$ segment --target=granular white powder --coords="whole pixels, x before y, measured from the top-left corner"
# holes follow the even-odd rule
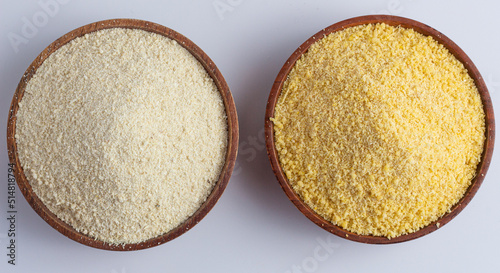
[[[184,48],[172,40],[160,35],[136,29],[114,28],[91,33],[75,39],[62,47],[47,58],[27,85],[17,115],[16,138],[19,158],[25,174],[35,193],[54,214],[77,230],[99,240],[114,244],[137,243],[163,234],[178,226],[194,213],[207,198],[218,179],[225,160],[228,137],[224,104],[216,86],[201,64]]]

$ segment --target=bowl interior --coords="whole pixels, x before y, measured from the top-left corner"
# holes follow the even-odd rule
[[[436,230],[454,218],[469,202],[475,194],[482,182],[490,164],[493,151],[495,129],[492,103],[485,83],[478,70],[467,55],[452,41],[438,31],[422,23],[407,18],[385,15],[368,15],[345,20],[330,26],[318,32],[301,45],[289,58],[283,66],[278,75],[271,90],[267,104],[265,120],[266,146],[268,155],[273,170],[283,190],[296,207],[309,219],[322,228],[336,235],[355,241],[374,244],[387,244],[408,241],[425,235]],[[436,221],[415,232],[390,239],[385,237],[366,235],[360,235],[346,230],[327,221],[308,206],[302,200],[289,184],[279,162],[278,156],[274,141],[274,127],[270,118],[274,118],[274,110],[284,82],[295,63],[308,49],[314,43],[328,34],[350,27],[374,23],[383,23],[393,26],[399,26],[412,29],[427,36],[431,36],[450,51],[458,60],[462,62],[477,86],[482,101],[485,114],[486,125],[484,149],[477,169],[477,173],[463,197],[450,211]]]
[[[15,164],[15,175],[19,188],[32,208],[51,226],[69,238],[92,247],[109,250],[137,250],[152,247],[169,241],[183,234],[195,225],[210,211],[222,194],[230,178],[235,162],[238,144],[238,123],[236,110],[230,90],[221,73],[211,59],[194,43],[182,35],[166,27],[151,22],[133,19],[115,19],[102,21],[83,26],[72,31],[59,38],[42,51],[25,72],[17,88],[12,101],[8,119],[7,138],[10,163]],[[201,63],[215,83],[223,100],[227,117],[228,131],[228,143],[224,166],[214,187],[207,199],[193,215],[180,225],[167,233],[140,243],[135,244],[115,245],[97,240],[77,231],[69,225],[61,220],[47,208],[33,191],[21,167],[17,152],[17,146],[15,138],[16,124],[16,114],[27,84],[45,59],[62,46],[76,38],[92,32],[110,28],[128,28],[139,29],[159,34],[167,37],[176,41],[185,48]]]

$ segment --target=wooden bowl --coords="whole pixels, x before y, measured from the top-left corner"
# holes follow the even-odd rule
[[[182,35],[164,26],[150,22],[132,19],[116,19],[97,22],[80,27],[64,35],[45,48],[31,64],[23,75],[14,95],[9,113],[7,133],[7,140],[10,162],[16,166],[15,175],[19,188],[30,205],[47,223],[67,237],[83,244],[100,249],[123,251],[128,250],[138,250],[156,246],[169,241],[183,234],[199,222],[212,208],[218,200],[226,187],[234,167],[238,146],[239,131],[236,109],[230,90],[221,73],[211,59],[194,43]],[[227,117],[228,131],[228,143],[225,163],[218,180],[208,198],[193,215],[176,228],[164,234],[140,243],[120,245],[114,245],[97,240],[77,231],[69,225],[61,220],[47,208],[33,191],[31,185],[27,180],[19,161],[15,136],[16,126],[16,114],[27,84],[40,66],[48,56],[70,41],[91,32],[110,28],[122,28],[139,29],[159,34],[176,41],[190,52],[203,66],[214,81],[222,97]]]
[[[296,207],[308,218],[323,229],[341,237],[354,241],[373,244],[386,244],[402,242],[418,238],[436,230],[454,218],[471,200],[480,186],[489,167],[493,151],[495,130],[493,109],[490,97],[484,81],[478,70],[467,55],[452,41],[438,31],[422,23],[407,18],[384,15],[370,15],[348,19],[332,25],[318,32],[301,45],[289,58],[280,71],[271,90],[267,104],[265,120],[266,148],[274,172],[283,190]],[[366,235],[360,235],[346,230],[324,219],[308,206],[291,187],[280,165],[274,140],[274,128],[270,118],[274,118],[274,110],[284,82],[295,63],[308,49],[314,43],[328,34],[351,27],[372,23],[383,23],[393,26],[400,26],[413,29],[422,34],[432,37],[447,48],[456,58],[462,62],[477,86],[481,97],[486,118],[485,144],[480,163],[477,168],[477,174],[462,199],[447,213],[438,220],[415,232],[390,239],[385,237]]]

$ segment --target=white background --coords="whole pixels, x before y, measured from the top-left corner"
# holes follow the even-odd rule
[[[496,109],[500,112],[500,30],[500,5],[498,1],[456,1],[392,0],[370,1],[259,1],[243,0],[173,1],[138,1],[66,0],[49,17],[37,1],[0,0],[0,144],[0,272],[92,272],[115,273],[158,272],[500,272],[500,197],[498,148],[495,153],[490,170],[481,188],[467,208],[448,224],[431,234],[413,241],[392,245],[368,245],[349,241],[330,234],[316,226],[298,211],[287,198],[272,173],[263,143],[258,137],[263,127],[266,101],[275,77],[286,59],[301,43],[321,29],[341,20],[356,16],[377,13],[398,15],[418,20],[439,30],[457,43],[473,60],[487,82]],[[17,266],[7,265],[7,176],[6,123],[9,106],[16,87],[25,70],[36,56],[55,39],[76,28],[92,22],[112,18],[136,18],[155,22],[176,30],[191,39],[213,59],[229,84],[237,106],[240,124],[240,149],[237,168],[220,200],[210,213],[194,228],[175,240],[150,249],[132,252],[113,252],[90,248],[66,238],[43,221],[29,206],[18,190],[17,195]],[[23,25],[34,20],[38,23],[37,32],[27,37],[22,32]],[[13,47],[8,35],[24,36],[23,43]],[[40,0],[44,3],[55,0]]]

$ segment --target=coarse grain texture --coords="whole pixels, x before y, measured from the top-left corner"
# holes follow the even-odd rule
[[[17,115],[16,139],[20,161],[26,176],[34,191],[51,212],[77,230],[99,240],[113,244],[138,243],[163,234],[178,226],[196,211],[206,199],[217,181],[225,160],[228,137],[224,104],[216,86],[201,64],[185,49],[174,41],[160,35],[136,29],[113,28],[94,32],[73,40],[59,49],[47,58],[27,85]]]
[[[275,109],[273,121],[276,147],[281,166],[289,182],[305,203],[325,219],[349,231],[364,235],[382,236],[391,238],[416,231],[442,216],[461,199],[474,177],[482,153],[485,137],[485,116],[478,91],[463,65],[447,49],[432,38],[409,29],[381,24],[367,24],[335,32],[317,41],[295,64],[284,84]]]

